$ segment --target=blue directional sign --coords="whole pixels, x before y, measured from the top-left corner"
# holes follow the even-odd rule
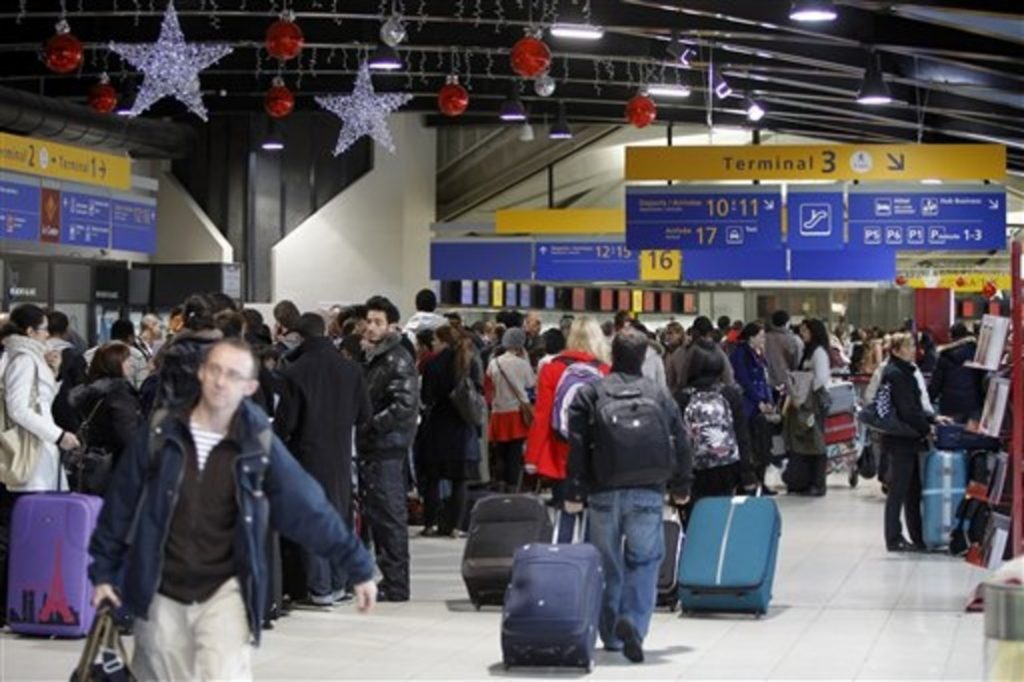
[[[781,228],[781,190],[776,187],[752,187],[732,188],[714,185],[663,187],[626,187],[626,243],[632,249],[722,250],[735,251],[782,249]]]
[[[746,252],[741,259],[736,254],[721,250],[693,251],[683,253],[682,270],[682,279],[687,282],[708,281],[773,280],[788,280],[788,264],[787,251],[782,249]]]
[[[537,243],[535,249],[535,261],[536,279],[542,281],[633,281],[639,279],[639,264],[638,253],[627,248],[623,242],[562,242],[546,241]]]
[[[490,280],[494,279],[526,281],[531,279],[532,271],[533,244],[528,241],[490,240],[479,239],[459,241],[435,241],[430,244],[430,277],[434,280]]]
[[[1005,190],[1000,187],[966,186],[923,187],[908,189],[888,187],[881,189],[852,187],[849,195],[849,244],[851,248],[905,250],[985,250],[1006,248],[1006,205]]]
[[[880,249],[876,251],[848,250],[837,251],[827,255],[810,251],[792,250],[790,257],[790,279],[805,281],[892,281],[896,275],[896,253],[890,250]]]
[[[138,200],[131,201],[115,198],[112,203],[111,213],[112,235],[112,248],[135,252],[154,253],[156,249],[156,201],[143,202]]]
[[[0,239],[37,240],[39,236],[41,191],[39,184],[17,182],[10,178],[0,179]]]
[[[67,191],[61,191],[61,243],[71,245],[99,248],[109,248],[111,232],[111,200],[109,196],[94,195]]]
[[[841,250],[844,246],[844,204],[842,187],[834,186],[824,189],[818,186],[790,186],[787,195],[787,246],[794,251]]]

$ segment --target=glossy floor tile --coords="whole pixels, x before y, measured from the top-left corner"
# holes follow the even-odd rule
[[[772,611],[763,620],[745,616],[685,618],[665,612],[656,613],[646,645],[647,663],[634,667],[617,654],[600,652],[596,669],[589,677],[575,670],[503,670],[499,642],[500,610],[474,611],[466,599],[459,574],[462,541],[412,538],[414,602],[382,605],[366,618],[343,606],[326,613],[295,611],[267,635],[255,658],[255,674],[259,680],[343,679],[347,680],[592,679],[779,680],[978,680],[982,669],[982,616],[962,613],[965,600],[984,573],[957,560],[938,555],[916,556],[886,554],[881,537],[883,501],[873,481],[851,491],[838,476],[826,499],[778,498],[783,514],[783,535]],[[30,639],[0,635],[0,680],[67,680],[82,643]]]

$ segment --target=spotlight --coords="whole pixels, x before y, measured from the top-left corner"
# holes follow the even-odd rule
[[[597,40],[603,37],[604,33],[603,27],[586,24],[556,23],[551,26],[550,33],[553,37],[583,40]]]
[[[509,95],[502,103],[499,110],[499,116],[501,120],[508,122],[520,122],[526,120],[526,113],[525,108],[519,96],[518,89],[514,82]]]
[[[831,0],[794,0],[791,5],[789,18],[794,21],[810,23],[813,22],[825,22],[834,21],[837,16],[834,4]]]
[[[752,99],[748,98],[746,102],[747,119],[752,122],[759,122],[765,115],[765,110],[759,103]]]
[[[722,75],[716,72],[713,74],[712,87],[715,94],[719,99],[724,99],[732,95],[733,91],[731,87]]]
[[[279,151],[283,150],[285,146],[284,139],[278,120],[271,119],[269,123],[266,134],[261,144],[261,149],[268,151]]]
[[[889,89],[884,80],[879,58],[875,53],[871,52],[868,57],[868,62],[863,82],[857,96],[857,101],[862,104],[869,105],[881,105],[890,103],[892,99]]]
[[[373,70],[392,71],[403,68],[403,62],[394,47],[381,43],[370,56],[367,62],[369,68]]]
[[[691,93],[691,88],[681,84],[661,83],[656,84],[651,84],[647,86],[648,94],[657,97],[684,98],[689,97]]]
[[[697,56],[697,51],[690,45],[680,40],[678,36],[678,31],[673,30],[671,39],[666,51],[669,56],[676,62],[685,67],[690,67],[690,61]]]
[[[555,122],[550,128],[548,138],[554,140],[561,140],[572,139],[573,135],[566,116],[566,112],[564,102],[559,101],[558,116]]]

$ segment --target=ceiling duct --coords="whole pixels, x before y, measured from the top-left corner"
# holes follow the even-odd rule
[[[187,125],[149,119],[133,119],[107,114],[99,114],[87,107],[10,88],[0,86],[0,130],[22,135],[32,136],[84,147],[94,147],[112,151],[126,151],[136,158],[179,158],[188,155],[195,138],[195,131]]]

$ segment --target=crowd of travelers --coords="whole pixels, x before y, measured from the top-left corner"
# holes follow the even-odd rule
[[[961,323],[951,328],[952,343],[938,349],[927,335],[828,328],[822,320],[806,318],[795,325],[781,309],[761,323],[697,317],[688,329],[674,320],[655,333],[626,311],[609,320],[567,315],[546,331],[537,312],[502,311],[492,319],[465,324],[459,313],[439,314],[434,292],[422,290],[405,324],[395,303],[380,295],[354,306],[304,312],[288,300],[275,305],[271,320],[221,294],[194,295],[171,312],[166,329],[158,316],[146,315],[138,331],[128,319],[114,323],[108,342],[88,349],[63,313],[20,304],[6,318],[0,367],[7,420],[39,438],[38,463],[24,486],[0,488],[0,576],[5,576],[11,512],[17,497],[37,491],[72,489],[106,497],[91,549],[96,600],[122,605],[136,618],[137,663],[146,677],[185,679],[197,665],[210,677],[246,677],[250,666],[247,647],[282,609],[281,592],[293,607],[325,608],[354,598],[364,611],[377,602],[410,600],[410,525],[426,536],[460,536],[478,489],[503,492],[550,489],[550,505],[561,510],[558,535],[568,539],[585,501],[590,508],[590,537],[616,575],[607,589],[644,595],[653,588],[651,564],[664,550],[649,529],[619,530],[623,504],[659,508],[666,496],[685,513],[701,497],[777,493],[765,474],[788,459],[783,479],[790,494],[825,496],[827,461],[823,440],[828,387],[838,373],[874,375],[869,391],[888,384],[897,414],[915,435],[884,438],[886,481],[885,542],[891,552],[921,548],[919,452],[938,413],[962,422],[978,415],[984,398],[981,374],[964,366],[974,353],[974,338]],[[654,602],[645,596],[601,617],[601,640],[636,661]],[[624,398],[651,406],[654,429],[627,435],[606,433],[596,415]],[[787,450],[780,459],[771,445],[781,435]],[[622,535],[634,554],[623,568]],[[901,512],[905,513],[910,539],[902,537]],[[651,457],[647,477],[638,451]]]

